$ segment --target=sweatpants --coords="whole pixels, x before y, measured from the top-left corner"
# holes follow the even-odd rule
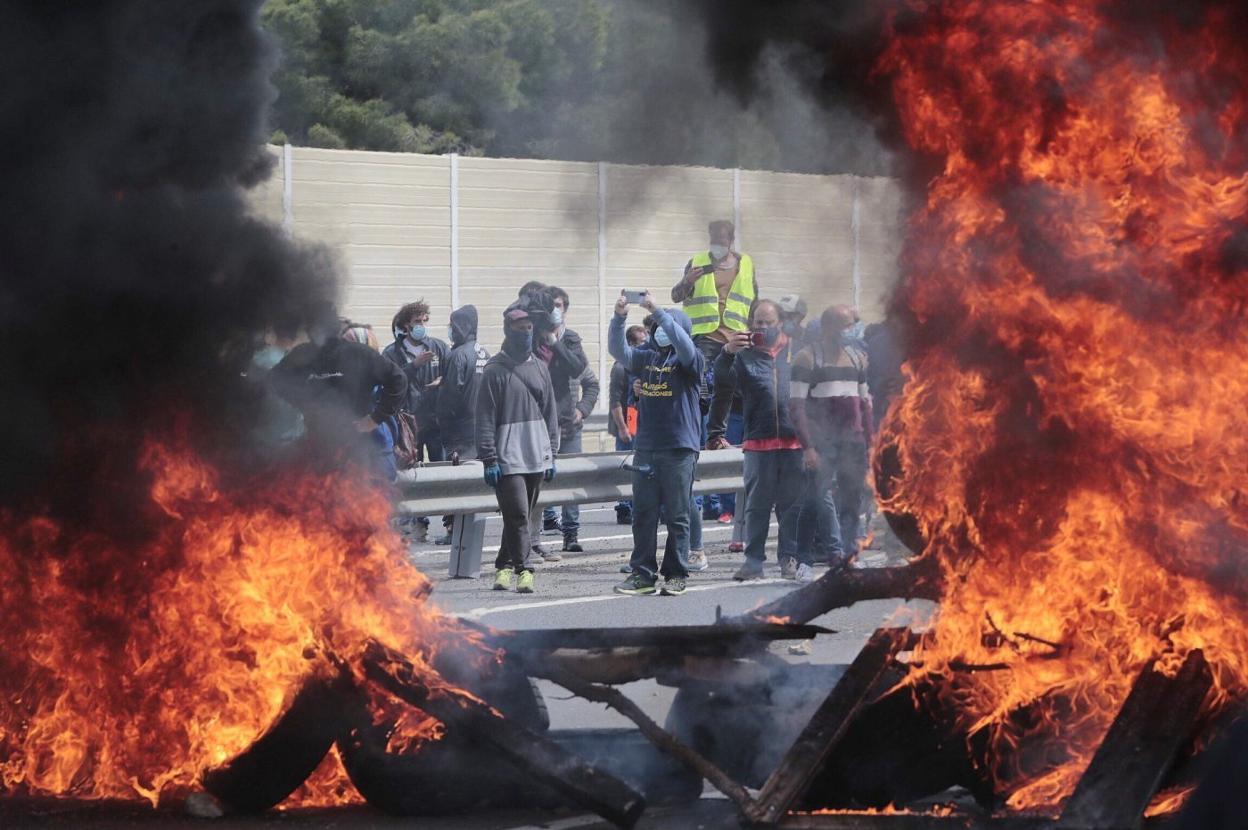
[[[529,517],[535,512],[544,474],[538,473],[503,475],[496,488],[496,495],[503,521],[503,525],[500,548],[495,564],[496,569],[511,568],[518,572],[524,570],[533,570],[531,563],[530,527]]]

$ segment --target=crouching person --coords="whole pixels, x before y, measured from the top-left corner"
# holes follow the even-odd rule
[[[555,473],[555,456],[560,442],[555,397],[546,363],[533,357],[533,318],[540,312],[523,298],[509,306],[504,313],[504,340],[501,351],[486,363],[478,394],[476,428],[477,457],[483,462],[485,481],[494,488],[503,520],[502,539],[496,563],[495,590],[510,590],[514,576],[518,593],[532,593],[535,585],[531,560],[530,517],[534,510],[543,480],[550,481]]]
[[[610,354],[640,381],[638,407],[638,430],[634,438],[633,509],[633,547],[630,577],[616,587],[615,592],[634,595],[655,593],[659,573],[665,578],[662,594],[679,595],[685,591],[688,571],[691,490],[701,439],[701,413],[698,394],[705,360],[692,341],[690,319],[681,310],[659,310],[648,293],[642,305],[653,314],[649,343],[636,349],[626,344],[625,327],[629,306],[623,293],[616,305],[608,336]],[[657,565],[657,530],[661,506],[667,523],[668,539],[661,570]]]

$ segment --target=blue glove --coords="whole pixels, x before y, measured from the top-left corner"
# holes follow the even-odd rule
[[[502,476],[500,464],[493,463],[485,467],[484,472],[484,479],[487,484],[492,487],[497,487]]]
[[[545,471],[544,476],[544,481],[548,482],[552,481],[555,477],[556,473],[556,468],[554,460],[552,458],[552,463],[550,467]]]

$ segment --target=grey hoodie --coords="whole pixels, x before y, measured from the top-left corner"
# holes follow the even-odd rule
[[[519,364],[503,351],[490,358],[485,367],[478,396],[475,429],[478,456],[486,466],[497,461],[504,475],[544,472],[553,466],[560,438],[555,397],[549,372],[544,362],[532,355]]]

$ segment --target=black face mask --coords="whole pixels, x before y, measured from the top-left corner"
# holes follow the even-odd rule
[[[533,330],[525,331],[508,329],[505,333],[502,351],[517,362],[522,362],[532,355],[533,347]]]

